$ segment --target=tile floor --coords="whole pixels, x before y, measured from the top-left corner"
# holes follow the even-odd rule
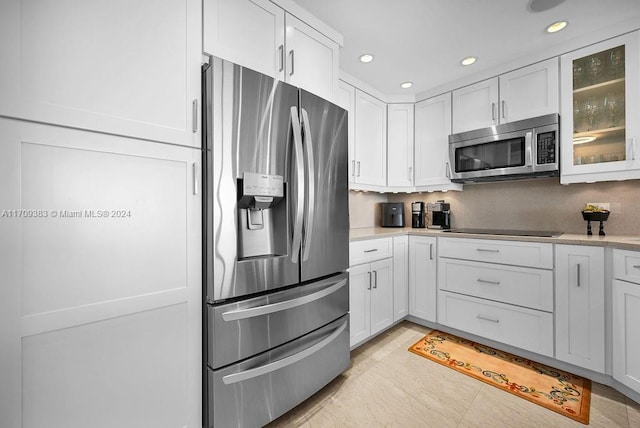
[[[351,352],[353,366],[308,400],[270,424],[268,428],[285,427],[492,427],[585,427],[582,424],[407,351],[408,347],[425,335],[429,330],[424,327],[405,321]],[[631,428],[640,427],[640,406],[620,393],[604,385],[593,383],[589,426],[613,428],[620,427]]]

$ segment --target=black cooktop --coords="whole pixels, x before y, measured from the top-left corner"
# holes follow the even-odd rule
[[[444,232],[456,233],[479,234],[501,235],[516,236],[550,237],[557,237],[563,234],[562,232],[550,231],[528,230],[520,230],[498,229],[485,229],[463,228],[458,229],[454,229],[444,230]]]

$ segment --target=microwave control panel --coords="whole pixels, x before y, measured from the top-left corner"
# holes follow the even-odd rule
[[[550,131],[537,134],[537,165],[546,164],[551,164],[556,162],[556,131]]]

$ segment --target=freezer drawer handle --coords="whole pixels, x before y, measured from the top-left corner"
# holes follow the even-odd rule
[[[275,371],[294,364],[304,359],[325,347],[333,341],[346,329],[348,322],[345,320],[335,331],[319,342],[300,352],[265,365],[237,373],[227,375],[222,378],[224,384],[228,385],[252,379]]]
[[[329,287],[308,295],[281,302],[245,309],[231,311],[223,313],[222,317],[224,321],[233,321],[271,314],[272,313],[279,312],[307,304],[322,298],[331,294],[347,284],[347,279],[345,278],[335,284]]]

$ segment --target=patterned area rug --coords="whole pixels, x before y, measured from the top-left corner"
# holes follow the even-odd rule
[[[438,331],[433,331],[408,349],[412,352],[458,371],[582,423],[589,424],[591,381],[581,377],[464,339]]]

